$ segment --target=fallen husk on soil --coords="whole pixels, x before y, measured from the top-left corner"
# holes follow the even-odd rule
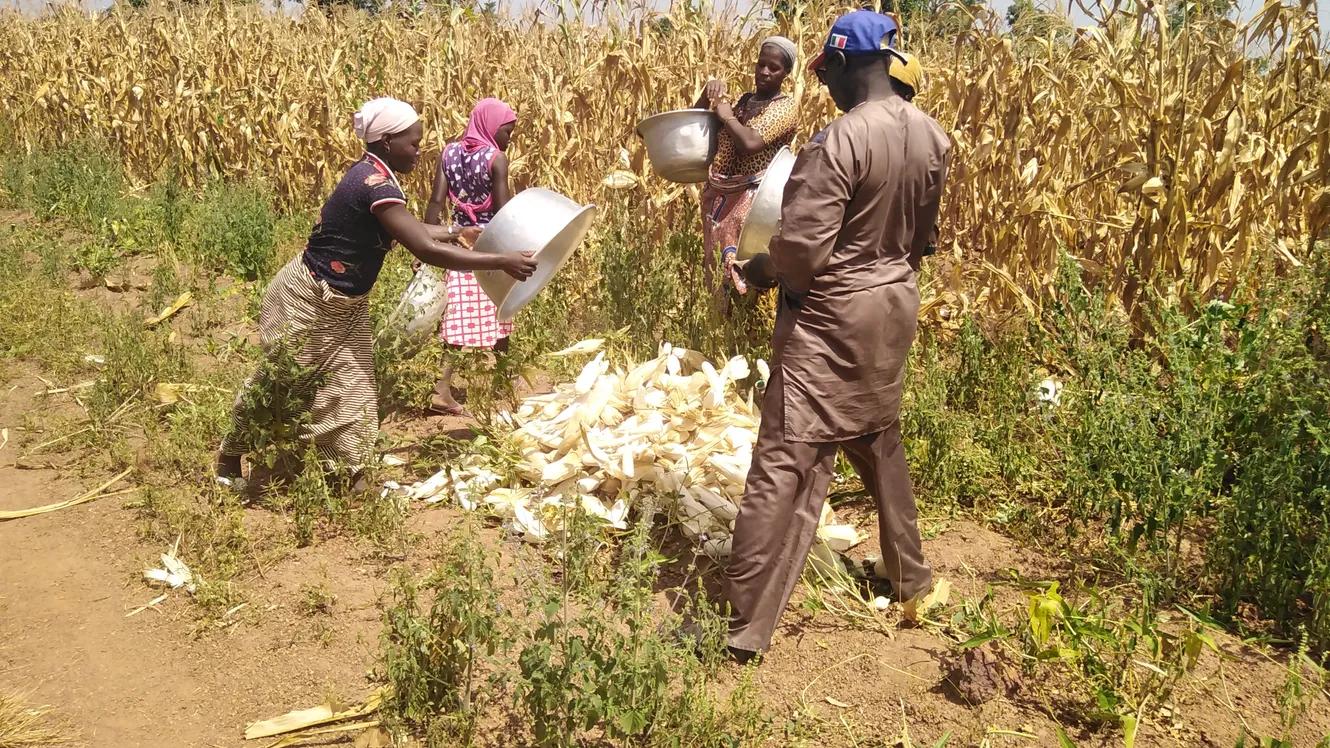
[[[267,744],[264,748],[287,748],[291,746],[302,745],[310,741],[320,740],[324,736],[338,733],[365,730],[354,742],[354,748],[387,746],[391,745],[390,739],[380,727],[380,721],[376,719],[309,729],[286,735],[271,744]]]
[[[51,723],[49,716],[49,707],[43,706],[33,707],[25,706],[19,696],[10,692],[0,691],[0,748],[25,748],[29,746],[46,746],[67,742],[73,738]]]
[[[542,541],[559,528],[566,510],[580,510],[618,529],[625,529],[628,509],[645,501],[670,513],[686,535],[718,562],[728,557],[731,535],[756,439],[758,417],[748,361],[737,356],[718,368],[697,352],[664,344],[654,360],[611,367],[599,340],[586,340],[559,352],[560,356],[597,353],[572,382],[558,384],[553,392],[527,397],[513,413],[500,414],[499,420],[513,431],[499,436],[500,446],[514,457],[511,466],[475,454],[406,489],[410,498],[431,502],[452,498],[466,509],[482,509],[501,517],[511,531],[532,542]],[[818,531],[818,549],[841,554],[863,540],[854,527],[838,524],[831,508],[824,506]],[[765,374],[766,362],[757,361],[758,371]]]
[[[178,537],[170,551],[160,555],[161,567],[144,570],[144,578],[149,584],[166,586],[172,589],[184,588],[188,592],[192,594],[196,589],[195,580],[192,570],[177,556],[180,539]]]
[[[244,737],[249,740],[275,736],[330,725],[334,723],[366,716],[378,710],[389,693],[389,686],[384,686],[375,690],[360,704],[340,710],[329,702],[315,707],[293,711],[280,716],[250,724],[245,730]],[[374,727],[368,722],[352,726],[345,726],[341,731],[363,727]],[[311,731],[307,735],[321,734],[335,730]],[[302,736],[291,735],[292,740]]]
[[[144,326],[149,328],[153,327],[170,318],[183,309],[193,304],[193,299],[191,291],[185,291],[176,298],[174,302],[165,308],[158,314],[152,317],[145,319]]]
[[[71,499],[51,504],[19,510],[0,511],[0,521],[18,519],[56,511],[107,496],[118,495],[134,490],[133,488],[109,493],[102,493],[108,488],[118,482],[132,472],[132,467],[127,469],[95,488]]]

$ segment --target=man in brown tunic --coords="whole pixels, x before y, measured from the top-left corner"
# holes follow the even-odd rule
[[[897,27],[892,18],[870,11],[855,11],[835,21],[823,52],[812,64],[843,114],[801,151],[784,193],[781,233],[771,242],[768,265],[783,299],[774,331],[772,375],[762,405],[762,420],[725,574],[725,593],[731,608],[729,646],[739,660],[766,649],[809,554],[838,451],[843,449],[877,503],[883,565],[900,601],[912,602],[930,591],[933,574],[923,557],[915,505],[901,441],[899,411],[907,353],[916,334],[919,299],[915,276],[937,216],[950,149],[948,137],[936,122],[893,93],[887,74]],[[750,265],[749,281],[761,284],[761,271]]]

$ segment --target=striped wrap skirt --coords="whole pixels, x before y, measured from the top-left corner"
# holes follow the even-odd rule
[[[299,253],[271,281],[264,294],[259,321],[262,350],[270,356],[283,345],[294,354],[296,364],[312,373],[307,384],[296,383],[295,388],[309,388],[296,394],[310,404],[309,420],[299,429],[299,438],[313,444],[325,464],[356,471],[370,463],[378,430],[377,389],[374,372],[373,341],[367,294],[351,297],[342,294],[312,276]],[[221,452],[226,455],[242,455],[254,449],[245,435],[251,432],[248,411],[244,404],[246,391],[256,383],[252,375],[238,394],[232,414],[232,430],[223,442]]]

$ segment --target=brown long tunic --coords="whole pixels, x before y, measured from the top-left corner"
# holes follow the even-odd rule
[[[725,570],[725,595],[730,607],[729,646],[748,651],[765,651],[808,557],[838,452],[843,450],[878,506],[880,570],[891,582],[898,601],[915,600],[931,588],[932,572],[925,559],[898,421],[905,358],[915,334],[919,302],[914,273],[936,218],[950,146],[938,124],[901,99],[863,104],[831,124],[799,157],[784,196],[782,230],[769,248],[787,305],[781,308],[773,338],[775,367],[764,398],[760,428],[732,541],[732,556]]]
[[[898,420],[906,354],[915,336],[919,299],[914,275],[938,213],[950,148],[948,137],[935,121],[899,97],[860,105],[832,123],[800,153],[784,194],[781,231],[769,249],[779,279],[794,308],[779,317],[773,340],[773,357],[783,373],[785,437],[792,441],[833,442],[882,431]]]

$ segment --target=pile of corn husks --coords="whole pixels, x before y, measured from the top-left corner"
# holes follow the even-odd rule
[[[602,341],[588,339],[553,356],[595,355],[573,382],[559,384],[552,393],[527,397],[514,413],[502,414],[501,421],[513,427],[507,445],[518,458],[514,468],[502,471],[517,478],[505,482],[489,459],[475,454],[406,489],[409,497],[430,502],[454,498],[465,508],[485,510],[502,517],[510,529],[531,541],[541,541],[557,528],[568,507],[578,508],[624,530],[630,506],[649,495],[657,508],[669,510],[688,537],[719,561],[729,555],[730,538],[756,438],[758,419],[753,392],[769,378],[765,361],[756,361],[759,377],[755,386],[741,386],[753,373],[744,357],[735,357],[718,369],[696,352],[663,344],[657,357],[644,363],[613,368],[601,350]],[[837,524],[830,508],[824,508],[819,529],[817,555],[826,559],[828,551],[843,552],[862,540],[853,527]]]

